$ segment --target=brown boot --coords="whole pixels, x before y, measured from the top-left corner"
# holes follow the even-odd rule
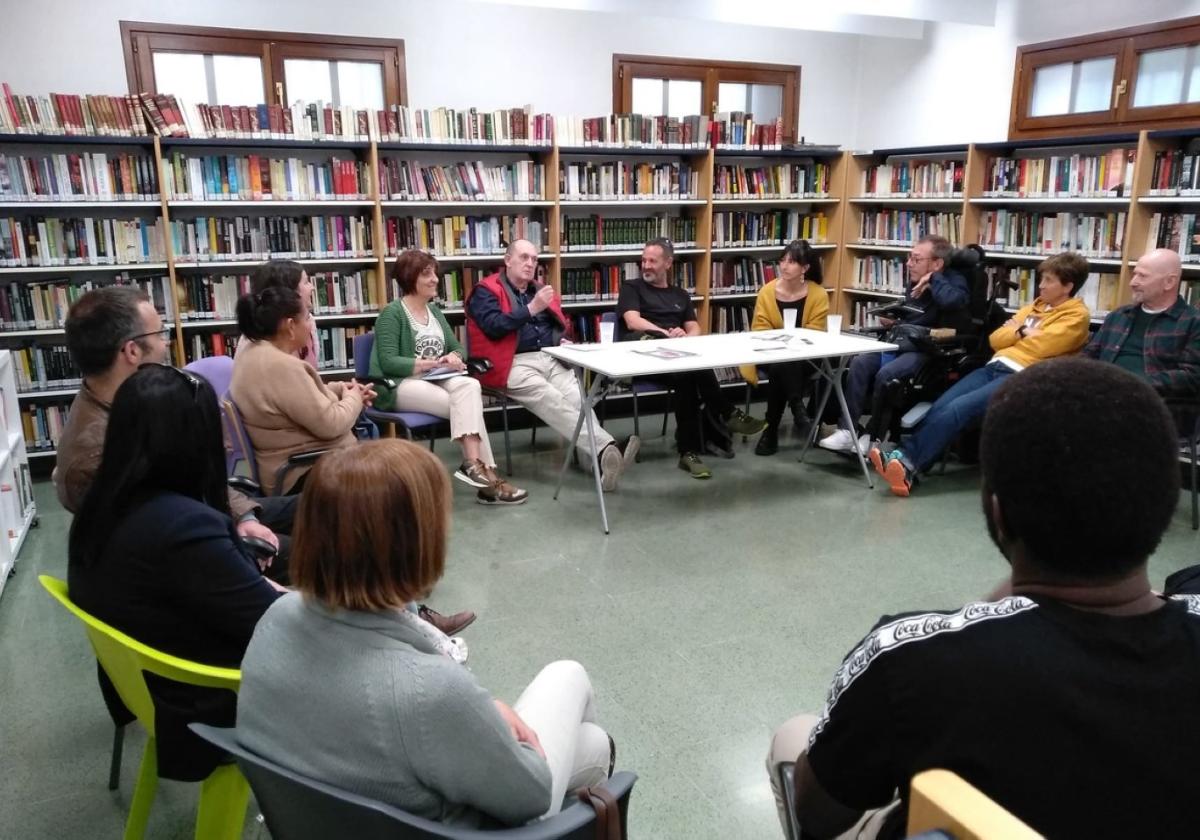
[[[458,633],[475,621],[477,615],[471,611],[462,611],[448,616],[440,613],[424,605],[418,605],[418,612],[419,617],[446,635],[451,636]]]

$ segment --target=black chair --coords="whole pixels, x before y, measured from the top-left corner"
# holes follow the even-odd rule
[[[666,436],[669,417],[672,406],[674,391],[670,385],[643,377],[629,380],[629,389],[633,403],[634,434],[640,437],[640,420],[639,395],[666,392],[667,399],[664,405],[661,436]],[[617,342],[626,340],[627,331],[622,321],[615,312],[608,312],[601,315],[602,323],[612,323],[614,327],[613,340]]]
[[[247,750],[238,743],[235,730],[194,723],[188,727],[198,735],[233,756],[248,781],[273,840],[325,840],[336,837],[352,837],[356,840],[594,840],[597,834],[595,810],[581,802],[575,802],[551,818],[519,827],[491,830],[451,826],[422,818],[381,802],[347,792],[288,770]],[[631,772],[619,772],[603,785],[619,803],[622,829],[626,824],[629,798],[637,776]]]
[[[1189,460],[1192,530],[1200,530],[1200,491],[1197,485],[1198,470],[1197,455],[1200,444],[1200,396],[1195,397],[1169,397],[1165,399],[1167,406],[1175,420],[1180,438],[1181,450],[1186,450]]]

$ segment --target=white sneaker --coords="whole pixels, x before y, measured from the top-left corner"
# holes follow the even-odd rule
[[[871,439],[869,434],[865,433],[858,438],[858,445],[860,452],[865,455],[869,450],[871,446]]]
[[[844,429],[838,428],[835,432],[819,441],[819,446],[828,450],[848,453],[854,451],[855,441],[854,437],[850,431]]]

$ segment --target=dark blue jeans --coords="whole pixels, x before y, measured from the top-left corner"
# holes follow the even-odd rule
[[[908,378],[918,373],[928,360],[928,355],[921,353],[910,352],[897,355],[890,361],[883,363],[883,355],[878,353],[863,354],[855,357],[850,363],[844,394],[852,422],[858,423],[866,407],[868,396],[880,392],[885,384],[891,380]],[[845,420],[839,416],[838,426],[845,429]],[[878,405],[880,399],[874,398],[871,404]]]
[[[959,433],[984,416],[991,395],[1014,371],[1003,363],[994,362],[972,372],[951,386],[933,405],[913,436],[906,441],[901,448],[907,465],[917,472],[926,470],[935,463],[943,451]]]

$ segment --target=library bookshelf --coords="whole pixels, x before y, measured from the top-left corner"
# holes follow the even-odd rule
[[[0,559],[0,595],[13,571],[18,555],[30,528],[37,525],[37,515],[21,418],[18,405],[13,353],[0,349],[0,431],[3,435],[3,442],[0,446]]]
[[[57,155],[137,156],[143,168],[130,170],[146,181],[146,161],[153,167],[151,189],[51,198],[0,193],[0,226],[24,219],[121,224],[135,238],[134,258],[94,264],[64,256],[60,265],[19,265],[0,247],[0,346],[11,348],[17,412],[30,436],[28,458],[49,458],[79,381],[65,357],[62,316],[87,283],[137,282],[150,292],[171,331],[176,363],[231,349],[237,331],[232,308],[253,269],[268,256],[298,258],[316,282],[321,373],[334,378],[352,375],[352,336],[371,328],[377,312],[397,293],[388,275],[391,258],[408,246],[434,252],[443,270],[442,302],[450,323],[462,328],[463,302],[477,280],[501,266],[504,243],[520,235],[541,246],[541,268],[585,339],[596,340],[601,312],[613,309],[620,281],[637,276],[642,241],[663,234],[676,242],[676,281],[690,290],[705,331],[748,325],[754,297],[791,238],[808,238],[819,251],[833,311],[858,324],[866,305],[900,295],[905,257],[919,234],[938,231],[957,244],[984,242],[995,271],[1015,272],[1026,285],[1010,303],[1023,303],[1043,250],[1031,242],[1005,243],[1001,213],[1011,229],[1043,226],[1048,215],[1063,231],[1085,216],[1090,236],[1107,246],[1083,251],[1105,279],[1105,309],[1128,302],[1131,266],[1161,232],[1195,225],[1200,195],[1162,187],[1162,161],[1167,152],[1183,156],[1199,130],[848,152],[826,149],[770,150],[350,141],[241,140],[0,135],[0,155],[41,160]],[[1073,196],[1033,189],[994,190],[996,172],[1039,173],[1077,157],[1115,162],[1119,153],[1125,167],[1116,187]],[[265,198],[248,162],[275,159],[276,191]],[[490,187],[485,191],[455,192],[454,172],[472,174]],[[13,300],[40,293],[36,318],[17,318]],[[1187,288],[1200,285],[1200,253],[1185,265]],[[229,188],[239,172],[242,190]]]

